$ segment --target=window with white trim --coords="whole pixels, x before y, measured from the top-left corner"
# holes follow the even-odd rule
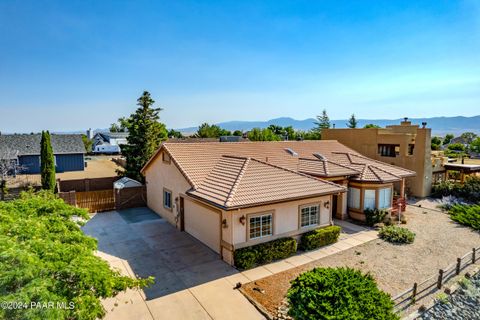
[[[273,233],[272,223],[273,219],[272,218],[272,214],[266,214],[262,215],[256,216],[249,218],[249,239],[255,239],[267,236],[271,236]]]
[[[391,196],[392,190],[393,189],[389,188],[378,189],[379,195],[379,209],[391,208]]]
[[[319,223],[319,205],[309,205],[311,206],[307,206],[301,207],[300,212],[300,219],[301,227],[307,227],[320,224]]]
[[[369,209],[375,209],[375,203],[376,191],[374,190],[369,189],[365,189],[364,194],[364,210]]]
[[[349,187],[348,190],[348,206],[349,208],[360,209],[360,189],[358,188]]]
[[[172,193],[168,190],[164,190],[163,193],[163,206],[167,209],[172,209]]]

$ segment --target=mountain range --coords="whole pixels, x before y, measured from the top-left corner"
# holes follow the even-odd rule
[[[457,135],[469,131],[480,135],[480,115],[469,117],[458,116],[452,117],[413,118],[409,119],[413,124],[417,124],[421,126],[422,122],[426,122],[428,128],[432,128],[432,134],[441,136],[450,133]],[[267,127],[272,124],[284,127],[291,126],[297,130],[309,130],[315,127],[315,119],[311,118],[302,120],[298,120],[288,117],[282,117],[265,121],[230,121],[217,123],[220,127],[232,131],[237,130],[246,131],[256,127],[263,128]],[[404,119],[357,119],[359,129],[368,124],[374,124],[383,127],[394,124],[398,124]],[[347,119],[340,120],[331,120],[331,124],[338,128],[347,128]],[[198,127],[176,129],[185,134],[191,134],[197,131]]]

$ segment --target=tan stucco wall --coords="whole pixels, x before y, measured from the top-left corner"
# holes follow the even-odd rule
[[[178,202],[174,200],[180,195],[184,195],[186,191],[190,189],[190,185],[178,169],[173,162],[167,163],[162,161],[162,157],[160,154],[149,166],[146,170],[145,174],[147,189],[147,203],[148,207],[167,220],[175,226],[175,217],[177,213]],[[172,201],[173,207],[171,211],[164,208],[163,205],[163,191],[164,187],[172,192]]]
[[[390,164],[405,168],[416,172],[416,177],[406,179],[407,192],[412,195],[419,197],[426,197],[431,193],[432,176],[431,149],[431,129],[427,128],[420,128],[414,125],[397,125],[384,128],[352,129],[326,129],[322,130],[322,139],[327,140],[336,140],[358,152],[368,157]],[[400,154],[395,157],[383,157],[378,154],[378,144],[400,144]],[[408,155],[408,144],[415,144],[414,150],[412,155]]]
[[[331,224],[332,218],[331,210],[332,206],[332,197],[329,195],[318,197],[288,202],[274,204],[225,212],[223,212],[224,217],[230,215],[229,222],[230,234],[230,238],[224,238],[224,241],[230,243],[236,248],[252,245],[287,236],[292,236],[314,229],[319,226],[308,228],[299,228],[299,207],[306,204],[313,204],[320,203],[320,225],[327,225]],[[248,231],[248,217],[256,214],[273,212],[273,236],[264,237],[259,239],[248,240],[247,229]],[[245,225],[241,225],[240,218],[246,216]],[[326,201],[330,202],[328,208],[323,207]],[[224,234],[229,233],[225,229]]]

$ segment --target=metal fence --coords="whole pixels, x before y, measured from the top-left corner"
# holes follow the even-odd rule
[[[474,248],[469,252],[460,258],[453,264],[444,269],[439,269],[438,274],[432,276],[420,283],[414,283],[412,288],[409,289],[392,298],[395,304],[395,311],[401,311],[406,309],[411,305],[432,293],[442,288],[443,284],[453,277],[457,275],[468,266],[477,262],[480,249],[480,248]]]

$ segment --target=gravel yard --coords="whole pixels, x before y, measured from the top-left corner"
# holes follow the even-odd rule
[[[290,281],[297,277],[300,273],[310,270],[315,267],[328,267],[347,266],[371,273],[375,278],[380,288],[386,292],[394,296],[412,287],[414,282],[420,282],[433,275],[437,274],[439,268],[444,268],[454,263],[457,257],[462,256],[473,248],[480,246],[480,233],[452,222],[447,214],[430,209],[408,206],[406,214],[408,224],[404,226],[416,233],[416,238],[413,244],[407,245],[393,245],[379,239],[315,261],[244,285],[242,291],[248,296],[262,306],[271,314],[276,314],[278,308],[281,304],[290,285]]]

